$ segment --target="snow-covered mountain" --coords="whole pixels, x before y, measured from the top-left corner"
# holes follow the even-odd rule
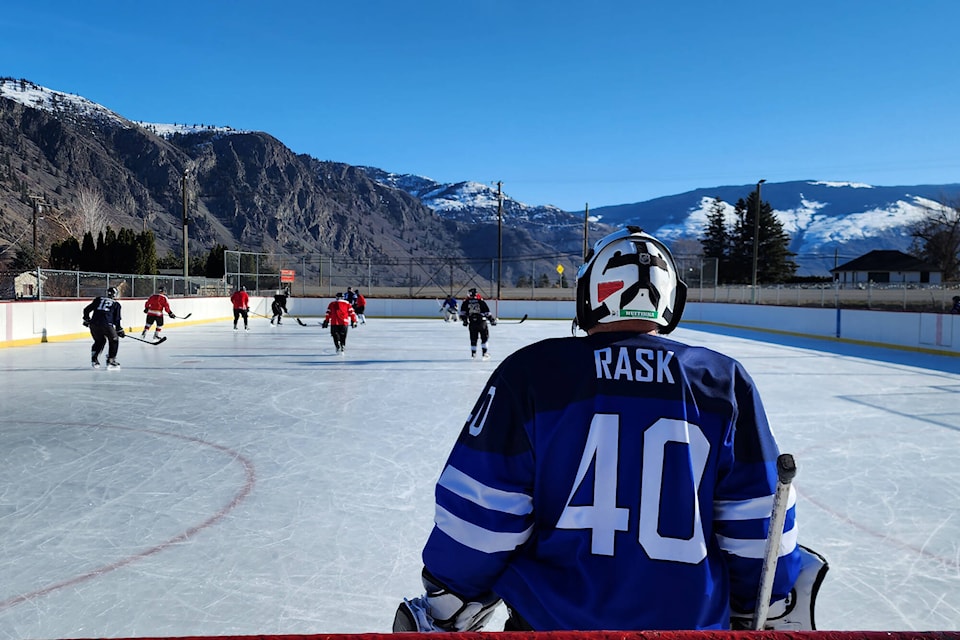
[[[790,250],[796,253],[801,275],[826,275],[831,267],[875,249],[893,249],[909,252],[912,240],[908,232],[909,226],[929,214],[930,210],[942,205],[960,203],[960,184],[900,186],[873,186],[860,183],[806,180],[777,183],[764,183],[761,187],[761,199],[769,204],[791,238]],[[591,212],[602,222],[617,226],[632,224],[640,226],[669,242],[701,238],[710,211],[717,198],[721,199],[729,221],[733,221],[734,203],[749,196],[758,187],[754,184],[701,189],[638,203],[596,208]]]
[[[471,181],[452,183],[441,183],[426,177],[407,174],[396,174],[372,167],[361,167],[374,180],[385,185],[400,189],[414,196],[444,218],[469,223],[496,222],[498,213],[498,190],[493,186]],[[572,226],[583,227],[583,214],[573,214],[551,205],[528,205],[502,194],[502,212],[504,225],[538,225],[555,228]]]
[[[826,276],[834,266],[875,249],[893,249],[909,252],[912,241],[907,228],[944,203],[960,203],[960,184],[901,186],[877,186],[852,182],[804,180],[761,185],[761,199],[769,204],[791,238],[790,250],[797,254],[798,275]],[[682,240],[697,241],[702,237],[710,211],[719,197],[731,226],[734,220],[734,204],[741,198],[745,200],[756,188],[755,184],[706,188],[636,203],[594,208],[590,212],[591,221],[614,228],[630,224],[640,226],[673,245]],[[379,169],[363,167],[378,182],[404,190],[444,217],[470,223],[496,221],[497,193],[494,187],[474,182],[443,184],[422,176],[389,173]],[[504,197],[504,224],[582,226],[583,213],[565,212],[551,205],[533,206]]]
[[[826,275],[831,267],[875,249],[910,250],[909,226],[943,203],[955,205],[960,201],[960,183],[939,185],[877,186],[841,181],[807,180],[762,184],[761,199],[769,203],[791,237],[791,251],[796,252],[800,275]],[[756,188],[756,183],[706,188],[636,203],[599,207],[591,210],[590,240],[610,229],[631,223],[642,227],[671,243],[699,240],[703,233],[709,211],[719,197],[732,223],[734,202],[748,197]],[[498,222],[498,195],[495,186],[471,181],[441,183],[423,176],[393,173],[373,167],[356,167],[375,182],[413,196],[442,218],[469,225],[485,225]],[[79,123],[97,121],[121,128],[141,128],[166,139],[177,134],[213,133],[215,137],[246,132],[223,126],[145,123],[128,120],[104,107],[79,96],[44,88],[25,80],[0,77],[0,95],[30,107],[54,113],[58,118]],[[583,212],[567,212],[555,206],[525,204],[502,194],[502,225],[531,232],[538,240],[566,253],[576,253],[582,236]]]

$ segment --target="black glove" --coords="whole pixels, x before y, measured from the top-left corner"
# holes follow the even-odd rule
[[[90,322],[88,319],[84,318],[82,322],[82,323],[84,327],[88,327],[90,326]]]
[[[466,328],[469,324],[469,323],[467,319],[463,319],[462,323]]]
[[[328,320],[325,319],[322,323],[321,325],[324,329],[328,328],[329,324]]]
[[[356,322],[352,322],[351,324],[351,328],[355,328],[357,327],[357,323]]]
[[[150,311],[146,308],[144,308],[143,313],[146,314]]]
[[[122,338],[126,335],[124,330],[122,329],[124,328],[119,328],[117,331],[117,333],[118,337]]]
[[[170,318],[172,319],[176,319],[176,316],[172,311],[169,315]]]
[[[489,321],[491,325],[492,326],[496,326],[497,322],[497,319],[492,317],[491,317]]]

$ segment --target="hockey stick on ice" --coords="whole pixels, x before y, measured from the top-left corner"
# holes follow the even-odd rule
[[[125,337],[151,345],[158,345],[162,343],[167,340],[167,336],[160,337],[157,341],[151,341],[140,338],[129,334],[125,334],[124,338]]]
[[[320,322],[318,322],[313,325],[308,325],[310,324],[304,323],[299,317],[295,317],[296,321],[302,326],[320,326],[323,324]]]
[[[184,316],[180,316],[174,319],[185,320],[192,316],[192,312]]]
[[[525,314],[524,315],[519,321],[502,321],[498,320],[496,324],[520,324],[524,322],[528,317],[528,316],[529,315]]]
[[[773,587],[784,523],[788,506],[790,489],[797,470],[793,455],[784,453],[777,457],[777,470],[778,478],[770,520],[755,610],[752,625],[752,630],[762,630],[765,624],[770,605],[769,601]]]

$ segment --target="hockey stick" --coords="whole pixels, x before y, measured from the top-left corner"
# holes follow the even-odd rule
[[[142,342],[146,344],[153,345],[155,346],[160,344],[167,340],[167,336],[160,337],[158,340],[154,341],[145,340],[141,338],[132,335],[127,334],[126,333],[124,337],[133,339],[134,340]]]
[[[192,316],[192,312],[184,316],[177,317],[174,319],[185,320]]]
[[[525,314],[524,315],[519,321],[502,321],[498,320],[496,324],[520,324],[524,322],[528,317],[528,316],[529,315]]]
[[[765,624],[770,605],[769,601],[773,587],[784,523],[788,506],[791,484],[797,470],[793,455],[784,453],[777,457],[777,470],[778,478],[770,520],[755,610],[752,625],[752,630],[762,630]]]

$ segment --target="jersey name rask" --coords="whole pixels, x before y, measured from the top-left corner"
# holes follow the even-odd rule
[[[675,384],[674,376],[669,366],[675,354],[668,350],[655,350],[622,346],[617,348],[608,347],[594,351],[594,356],[596,375],[598,379]]]

